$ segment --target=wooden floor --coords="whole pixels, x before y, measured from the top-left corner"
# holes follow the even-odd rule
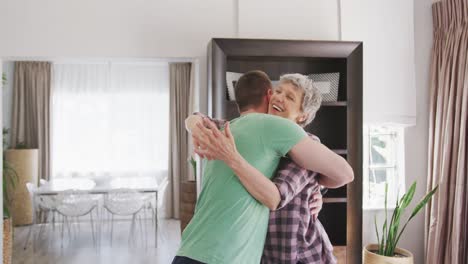
[[[64,231],[64,244],[61,243],[61,230],[60,225],[56,225],[55,231],[51,228],[42,234],[37,241],[35,249],[30,241],[25,251],[24,244],[28,233],[29,227],[23,227],[15,228],[13,262],[15,264],[54,264],[52,263],[76,264],[113,263],[111,264],[130,263],[157,263],[166,264],[171,262],[179,246],[180,240],[180,222],[176,220],[160,219],[158,231],[158,247],[154,248],[154,229],[146,229],[145,225],[137,226],[137,232],[139,232],[129,244],[129,239],[130,221],[120,221],[115,223],[113,233],[113,242],[111,247],[110,240],[110,225],[101,227],[101,242],[99,247],[94,246],[89,223],[85,223],[75,224],[71,229],[71,237]],[[148,241],[143,234],[148,233]],[[151,227],[151,223],[147,226]]]
[[[116,221],[113,232],[113,242],[111,247],[110,240],[110,225],[104,225],[101,229],[101,239],[100,246],[94,246],[92,235],[89,223],[74,224],[71,229],[71,240],[67,232],[64,232],[63,246],[61,236],[61,225],[57,224],[55,230],[48,228],[37,240],[35,249],[30,241],[25,251],[24,244],[30,227],[23,227],[15,228],[14,243],[13,264],[53,264],[58,263],[69,264],[124,264],[142,264],[146,263],[157,264],[170,264],[180,244],[180,222],[176,220],[160,219],[158,231],[158,247],[154,248],[154,230],[148,218],[147,225],[137,226],[136,233],[133,240],[129,243],[130,221]],[[335,246],[334,250],[339,264],[346,263],[346,247],[339,247]],[[144,234],[148,234],[146,241]]]

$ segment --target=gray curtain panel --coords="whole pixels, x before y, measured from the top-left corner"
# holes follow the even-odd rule
[[[188,178],[188,134],[185,129],[185,119],[189,114],[190,101],[191,73],[191,63],[172,63],[170,66],[170,137],[169,160],[169,180],[171,184],[171,204],[172,212],[168,216],[178,219],[180,215],[180,183]]]
[[[467,150],[468,92],[468,0],[448,0],[434,3],[432,7],[433,17],[434,39],[431,66],[430,94],[431,98],[430,107],[428,158],[428,190],[439,184],[439,188],[426,211],[426,263],[440,263],[463,264],[468,263],[468,174],[467,168],[468,160]]]
[[[20,62],[15,62],[13,93],[11,139],[11,145],[14,149],[19,143],[23,143],[29,148],[39,148],[39,178],[48,180],[50,175],[50,113],[51,91],[51,62],[30,62],[22,61]]]

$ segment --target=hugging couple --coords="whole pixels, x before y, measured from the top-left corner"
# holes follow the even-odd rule
[[[213,264],[232,263],[236,264],[281,263],[336,263],[331,242],[317,217],[322,205],[320,187],[337,188],[354,180],[353,171],[347,161],[320,143],[319,138],[304,131],[304,127],[312,121],[321,104],[321,95],[308,77],[301,74],[284,74],[274,88],[268,75],[261,71],[249,71],[236,82],[235,95],[241,116],[231,121],[209,119],[201,114],[195,114],[187,118],[186,126],[193,138],[196,153],[207,160],[204,169],[202,190],[198,199],[194,216],[183,233],[180,247],[172,264],[188,264],[205,263]]]

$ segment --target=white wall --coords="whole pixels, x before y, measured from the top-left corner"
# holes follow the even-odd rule
[[[407,186],[416,180],[419,187],[415,195],[418,198],[423,196],[426,192],[427,185],[428,147],[429,123],[429,108],[430,101],[429,80],[431,52],[433,39],[432,36],[432,16],[431,1],[425,0],[414,0],[415,34],[415,68],[417,116],[416,126],[407,129],[406,138],[406,164]],[[411,249],[415,254],[417,263],[424,263],[424,214],[422,211],[415,219],[408,232],[403,238],[402,246]]]
[[[208,40],[213,36],[232,36],[234,19],[232,11],[233,7],[233,1],[224,1],[210,0],[200,1],[178,0],[155,1],[139,0],[130,1],[122,0],[107,0],[95,1],[91,0],[73,1],[47,0],[40,1],[30,0],[18,0],[16,1],[2,1],[1,18],[2,24],[13,25],[4,29],[4,36],[8,36],[1,44],[1,55],[14,56],[55,56],[142,57],[180,57],[203,56]]]
[[[413,181],[417,181],[417,188],[413,204],[418,200],[426,193],[427,175],[427,169],[429,112],[429,70],[432,42],[432,24],[431,1],[427,0],[414,0],[414,22],[415,70],[416,92],[416,108],[417,116],[416,125],[405,130],[405,153],[406,175],[406,186],[409,186]],[[424,264],[424,212],[420,212],[419,215],[414,218],[402,237],[400,246],[409,250],[414,254],[416,264]],[[374,243],[376,239],[374,229],[374,214],[377,213],[379,219],[384,219],[383,211],[364,211],[363,220],[363,244]]]
[[[343,0],[341,5],[342,39],[363,41],[363,68],[364,72],[363,81],[363,102],[364,122],[368,124],[373,123],[393,123],[411,125],[416,124],[416,101],[414,63],[414,23],[413,2],[406,0],[386,0],[382,1],[368,0]]]
[[[239,29],[239,36],[246,38],[265,38],[288,39],[306,39],[329,40],[339,40],[339,0],[294,0],[282,1],[260,0],[239,0]]]

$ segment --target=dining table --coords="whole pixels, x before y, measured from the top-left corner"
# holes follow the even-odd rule
[[[155,219],[154,224],[154,233],[155,247],[157,247],[157,237],[158,227],[157,212],[159,184],[158,183],[156,177],[151,177],[113,177],[91,178],[83,178],[79,177],[67,178],[58,178],[47,182],[36,189],[33,193],[33,208],[35,213],[36,207],[35,203],[37,196],[49,195],[59,195],[65,192],[76,192],[78,195],[80,192],[88,194],[100,194],[105,195],[109,193],[124,189],[129,189],[144,193],[150,193],[154,194],[154,200],[155,204],[154,209],[154,215]],[[37,224],[36,219],[34,219],[33,225]]]

